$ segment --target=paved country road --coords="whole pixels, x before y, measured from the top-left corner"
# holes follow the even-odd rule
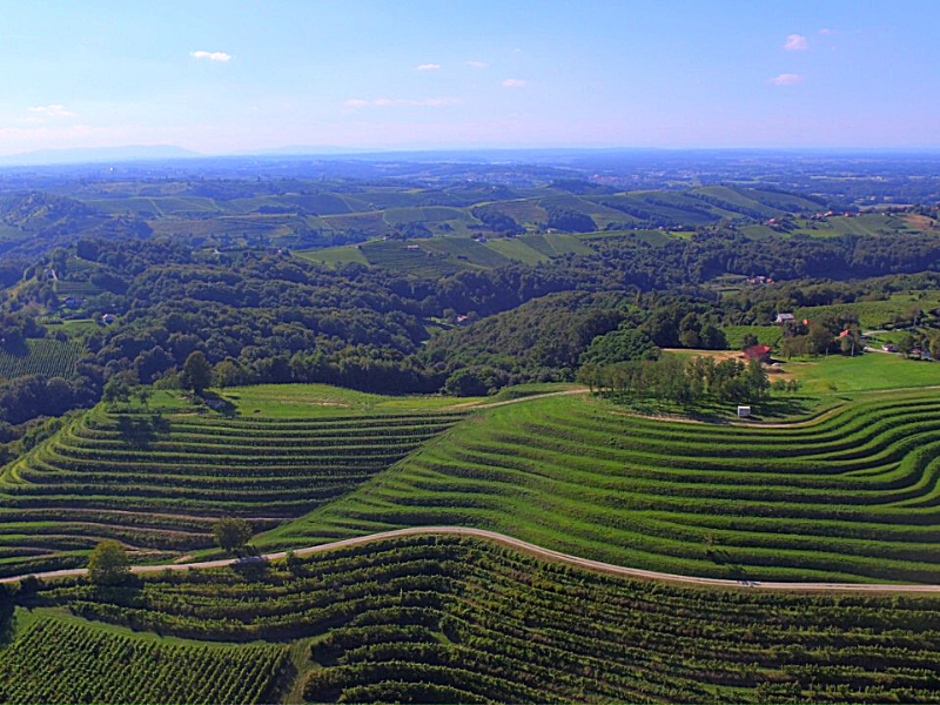
[[[392,530],[294,550],[298,557],[399,537],[415,535],[453,535],[483,538],[537,557],[586,569],[635,579],[652,580],[684,585],[783,591],[816,592],[898,593],[940,593],[940,585],[912,584],[882,584],[807,582],[806,583],[735,580],[687,576],[620,566],[579,557],[545,548],[496,532],[468,527],[448,526],[428,526]],[[225,567],[236,563],[284,559],[287,552],[276,552],[248,559],[224,559],[200,562],[131,567],[132,573],[147,573]],[[68,569],[1,578],[0,583],[10,583],[31,575],[41,579],[50,579],[86,575],[87,569]]]

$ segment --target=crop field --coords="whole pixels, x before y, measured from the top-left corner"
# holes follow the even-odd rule
[[[40,374],[49,377],[58,376],[70,379],[74,374],[76,364],[82,353],[82,345],[77,342],[63,342],[50,338],[26,339],[26,349],[20,353],[15,353],[5,350],[0,350],[0,376],[10,379],[21,375]]]
[[[803,226],[793,232],[807,235],[813,237],[836,237],[846,235],[854,235],[864,237],[874,237],[899,234],[925,232],[914,224],[919,221],[911,221],[900,214],[865,213],[851,217],[841,216],[833,216],[822,222],[806,221],[800,221]]]
[[[153,650],[181,649],[155,667],[153,688],[170,685],[163,672],[180,672],[181,685],[195,680],[193,673],[221,662],[233,664],[223,687],[243,686],[238,696],[221,697],[211,679],[200,679],[188,701],[248,702],[289,651],[296,676],[279,691],[295,702],[512,702],[516,703],[605,702],[937,702],[940,698],[940,600],[931,597],[821,596],[684,588],[626,580],[541,561],[481,540],[426,536],[383,541],[274,564],[246,576],[233,569],[148,577],[136,585],[106,591],[83,583],[44,586],[19,600],[36,612],[70,609],[104,632],[115,624],[161,634],[163,643],[178,639],[252,643],[197,651],[151,644]],[[55,628],[49,641],[28,640],[49,680],[24,679],[20,699],[35,701],[42,689],[78,678],[92,694],[105,680],[80,647],[92,640],[90,626],[67,633]],[[18,656],[19,641],[0,654],[0,671]],[[109,655],[117,644],[99,636],[100,650]],[[131,691],[126,700],[148,701],[144,694]],[[129,670],[137,663],[132,658],[114,667]]]
[[[86,413],[7,468],[0,481],[0,575],[84,564],[89,550],[104,537],[124,541],[137,560],[164,559],[213,545],[208,529],[219,515],[237,515],[249,518],[257,529],[269,528],[349,492],[455,422],[463,411],[420,407],[420,401],[404,399],[378,410],[382,397],[353,408],[342,406],[351,395],[345,394],[332,405],[317,395],[303,403],[298,394],[265,405],[263,388],[245,401],[246,415],[197,414],[185,409],[107,411],[102,405]]]
[[[570,253],[589,254],[593,251],[582,239],[574,235],[559,233],[550,233],[542,235],[525,235],[514,238],[491,238],[485,243],[476,241],[469,237],[449,236],[404,241],[396,240],[385,241],[375,240],[353,245],[299,251],[295,253],[306,260],[334,265],[354,262],[393,269],[399,272],[421,274],[427,276],[443,276],[467,268],[491,268],[505,266],[515,262],[534,264],[547,261],[553,257]],[[418,249],[408,249],[409,244]]]
[[[940,399],[931,393],[893,393],[889,396],[868,395],[805,422],[766,427],[696,423],[633,416],[613,404],[579,396],[542,398],[477,413],[345,497],[321,506],[299,521],[285,524],[258,539],[269,546],[306,545],[393,528],[439,524],[463,525],[496,530],[546,547],[617,564],[691,575],[747,579],[940,582],[940,490],[936,480],[940,465]]]
[[[0,702],[85,703],[177,702],[198,703],[247,703],[268,702],[287,659],[284,649],[273,645],[217,648],[200,645],[160,645],[132,636],[121,636],[70,621],[47,618],[36,621],[8,647],[0,649]]]
[[[899,322],[910,321],[914,312],[927,312],[940,307],[940,291],[911,291],[892,294],[888,299],[880,301],[868,301],[801,308],[793,311],[797,318],[813,318],[824,315],[836,316],[843,313],[851,313],[857,316],[863,329],[879,328]]]
[[[756,336],[760,344],[765,344],[775,348],[779,346],[783,333],[782,327],[776,325],[764,326],[755,325],[753,326],[723,326],[722,329],[727,339],[729,349],[736,350],[741,350],[743,347],[743,339],[745,335],[752,335]]]

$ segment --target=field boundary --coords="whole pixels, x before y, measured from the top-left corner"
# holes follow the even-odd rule
[[[469,527],[451,526],[423,526],[386,531],[293,550],[294,554],[299,557],[396,538],[417,535],[446,535],[469,536],[485,539],[549,561],[562,563],[597,572],[617,575],[628,578],[705,587],[734,588],[755,590],[813,592],[910,593],[940,593],[940,584],[886,584],[864,583],[784,582],[696,577],[622,566],[584,558],[546,548],[497,532]],[[229,566],[240,563],[281,560],[287,557],[288,551],[281,551],[250,558],[221,559],[201,562],[138,566],[131,567],[131,572],[137,574],[196,569],[209,569]],[[0,578],[0,583],[11,583],[30,577],[49,579],[84,576],[88,569],[79,568],[26,574]]]

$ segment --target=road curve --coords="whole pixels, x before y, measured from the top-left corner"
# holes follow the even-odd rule
[[[584,569],[631,578],[703,587],[740,588],[751,590],[814,592],[900,593],[940,593],[940,585],[920,584],[882,584],[809,582],[803,583],[722,579],[688,576],[621,566],[571,555],[543,547],[500,533],[476,528],[452,526],[428,526],[404,528],[366,535],[294,550],[298,557],[399,537],[415,535],[448,535],[471,536],[488,540],[546,560],[576,566]],[[131,567],[132,573],[147,573],[224,567],[236,563],[240,559],[220,559],[211,561]],[[32,576],[42,579],[51,579],[86,575],[87,569],[80,568],[36,573],[0,578],[0,583],[10,583]],[[254,560],[280,560],[286,558],[286,551],[261,555]]]

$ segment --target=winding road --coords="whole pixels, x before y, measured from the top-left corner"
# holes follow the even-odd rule
[[[940,593],[940,585],[918,584],[886,584],[810,582],[802,583],[721,579],[688,576],[621,566],[580,557],[545,548],[501,533],[476,528],[452,526],[427,526],[392,530],[294,550],[295,555],[303,556],[405,536],[420,535],[447,535],[470,536],[485,539],[549,561],[563,563],[589,570],[622,576],[626,578],[658,581],[695,586],[800,592],[912,593]],[[218,568],[244,562],[285,559],[287,552],[281,551],[247,559],[221,559],[211,561],[131,567],[131,572],[138,573]],[[88,569],[78,568],[27,574],[0,578],[0,583],[12,583],[31,576],[41,579],[53,579],[86,575]]]

